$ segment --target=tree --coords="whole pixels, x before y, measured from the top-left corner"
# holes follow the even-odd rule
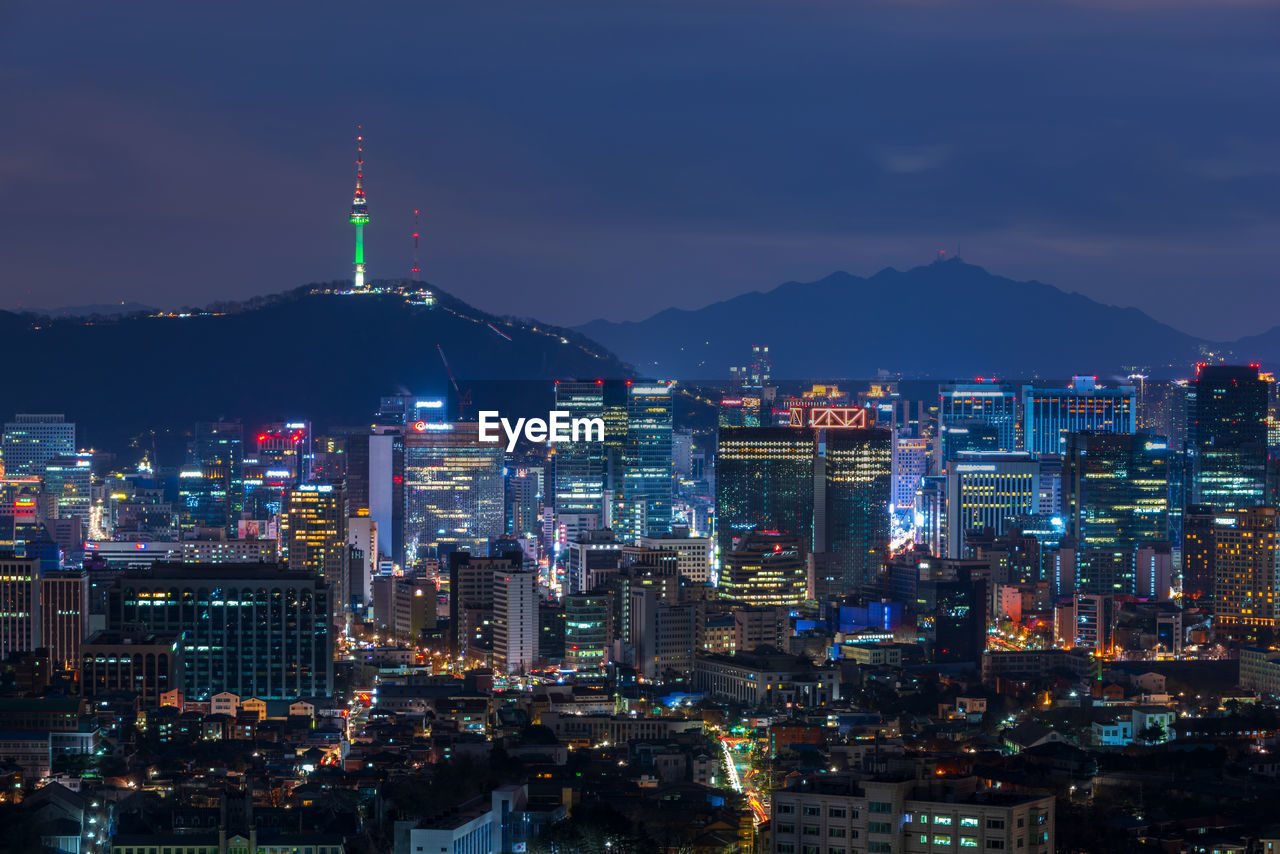
[[[1136,735],[1137,739],[1145,743],[1150,744],[1158,743],[1164,740],[1166,735],[1165,729],[1162,723],[1155,721],[1140,730]]]

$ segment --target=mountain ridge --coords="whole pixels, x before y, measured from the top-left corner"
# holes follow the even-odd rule
[[[1206,341],[1159,322],[1136,307],[1110,305],[1038,280],[1016,281],[954,258],[901,271],[888,266],[865,278],[840,270],[811,282],[787,281],[767,291],[752,291],[695,309],[666,309],[640,321],[592,321],[574,328],[643,370],[679,379],[724,378],[730,365],[746,363],[752,343],[770,343],[776,378],[873,376],[881,369],[916,377],[945,377],[971,375],[1068,376],[1074,373],[1110,374],[1141,369],[1155,375],[1181,376],[1208,351],[1235,356],[1238,351],[1269,359],[1280,354],[1280,327],[1234,344]],[[675,348],[673,357],[661,348]]]

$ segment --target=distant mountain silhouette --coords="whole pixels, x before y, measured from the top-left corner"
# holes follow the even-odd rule
[[[693,311],[669,309],[640,322],[595,321],[576,328],[648,374],[679,379],[727,377],[729,366],[747,364],[751,344],[770,344],[777,379],[871,377],[881,368],[910,377],[1017,376],[1065,377],[1074,374],[1108,375],[1141,367],[1156,376],[1184,376],[1206,348],[1223,353],[1223,348],[1165,326],[1136,308],[1113,307],[1036,281],[1017,282],[955,259],[901,271],[888,268],[866,279],[840,271],[814,283],[788,282],[766,293],[752,292]],[[1280,330],[1258,337],[1256,352],[1280,356]]]
[[[123,316],[141,313],[151,314],[160,311],[155,308],[144,304],[133,302],[124,302],[117,304],[94,304],[71,306],[64,306],[53,308],[21,308],[19,313],[43,315],[54,317],[87,317],[95,315],[105,317]]]
[[[119,449],[133,436],[152,427],[182,431],[198,420],[242,418],[248,427],[275,419],[310,418],[317,429],[369,423],[380,395],[402,392],[445,395],[451,387],[436,346],[441,344],[463,391],[473,390],[475,404],[507,403],[510,388],[525,380],[537,399],[523,404],[542,407],[550,403],[553,377],[632,377],[630,369],[597,345],[572,331],[486,314],[435,288],[436,306],[413,305],[398,294],[362,295],[328,293],[311,286],[284,294],[210,308],[224,313],[180,317],[128,316],[99,321],[0,312],[0,331],[12,356],[4,383],[0,385],[0,420],[18,412],[62,412],[77,423],[82,445]]]

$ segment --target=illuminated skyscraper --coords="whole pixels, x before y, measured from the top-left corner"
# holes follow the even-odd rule
[[[406,432],[404,474],[405,498],[405,565],[410,567],[433,550],[437,553],[464,549],[474,555],[488,555],[489,540],[504,536],[504,449],[500,443],[479,443],[477,423],[416,423]]]
[[[573,541],[582,531],[602,528],[605,515],[604,498],[606,479],[606,452],[604,443],[589,441],[559,443],[554,446],[554,502],[557,524],[562,528],[566,541]],[[605,390],[603,381],[585,382],[560,381],[555,384],[555,408],[568,413],[570,418],[604,418]]]
[[[1137,411],[1135,388],[1128,386],[1107,389],[1098,385],[1095,377],[1076,376],[1068,388],[1040,388],[1023,385],[1022,396],[1025,449],[1034,453],[1065,454],[1067,434],[1081,432],[1110,433],[1134,433]]]
[[[1193,505],[1186,506],[1182,531],[1182,552],[1181,593],[1188,604],[1206,605],[1211,603],[1214,592],[1216,574],[1214,561],[1215,557],[1214,528],[1215,516],[1213,508],[1203,505]]]
[[[222,528],[234,537],[244,504],[243,463],[243,428],[239,422],[203,422],[197,424],[190,447],[188,463],[180,471],[181,526],[184,535],[193,535],[196,528]]]
[[[581,669],[602,668],[609,661],[609,650],[612,643],[612,597],[607,593],[581,593],[568,595],[564,597],[565,616],[565,666]]]
[[[1191,501],[1218,509],[1234,509],[1263,505],[1266,501],[1268,384],[1259,378],[1257,366],[1199,366],[1194,387],[1194,401],[1191,422],[1188,426],[1190,461],[1193,473]]]
[[[369,221],[365,192],[363,188],[363,141],[362,130],[358,125],[356,165],[357,170],[354,194],[349,221],[356,228],[356,238],[354,264],[354,290],[365,290],[364,227]]]
[[[965,535],[990,529],[997,536],[1004,533],[1010,520],[1016,517],[1034,516],[1039,512],[1041,463],[1027,453],[963,453],[950,462],[947,474],[946,535],[949,558],[960,558],[964,555]]]
[[[372,434],[350,436],[347,441],[347,511],[349,516],[367,515],[377,526],[377,549],[380,554],[391,557],[398,563],[404,562],[405,508],[404,466],[405,462],[405,436],[399,428],[378,426]]]
[[[1232,638],[1267,644],[1274,643],[1280,630],[1280,604],[1277,541],[1277,509],[1268,507],[1220,509],[1214,523],[1215,558],[1214,563],[1216,578],[1212,605],[1215,631]]]
[[[916,492],[921,483],[922,478],[928,474],[929,454],[929,440],[895,432],[893,443],[892,476],[892,500],[894,513],[908,515],[914,512]]]
[[[44,464],[43,479],[44,492],[56,503],[56,516],[60,519],[79,517],[83,531],[88,532],[92,505],[92,483],[91,460],[86,456],[62,456],[53,458]]]
[[[14,421],[4,424],[3,455],[4,472],[8,477],[42,475],[45,463],[57,457],[68,457],[75,454],[75,425],[66,421],[63,414],[17,414]]]
[[[329,484],[303,484],[288,491],[286,509],[282,521],[281,538],[290,569],[309,571],[328,582],[336,617],[348,606],[346,514],[341,490]]]
[[[813,542],[815,431],[801,427],[756,427],[752,428],[722,428],[719,432],[716,478],[717,540],[722,560],[732,548],[733,540],[757,528],[798,536],[807,553]]]
[[[1083,593],[1143,595],[1138,579],[1137,552],[1141,545],[1167,541],[1169,508],[1168,447],[1164,439],[1143,434],[1113,434],[1085,433],[1069,435],[1063,465],[1064,507],[1068,533],[1075,539],[1077,552],[1077,589]]]
[[[660,536],[671,531],[674,478],[672,460],[673,411],[671,383],[644,382],[627,385],[627,415],[625,443],[622,452],[622,472],[620,513],[615,514],[615,527],[621,539],[631,543],[641,537]]]
[[[815,521],[815,541],[824,545],[818,595],[841,595],[859,591],[865,585],[876,580],[886,558],[889,544],[889,507],[891,495],[891,432],[884,429],[852,429],[826,428],[818,434],[818,464],[822,469],[820,493],[814,505],[821,510]]]

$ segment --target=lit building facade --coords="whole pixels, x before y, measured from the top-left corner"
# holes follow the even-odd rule
[[[586,440],[584,435],[583,441],[558,443],[554,448],[555,517],[567,540],[572,540],[582,531],[602,527],[605,512],[604,501],[606,478],[606,451],[604,443]],[[603,381],[582,382],[558,381],[555,385],[555,408],[568,414],[568,418],[604,418],[605,390]]]
[[[57,457],[68,457],[75,454],[75,424],[66,421],[65,416],[60,414],[17,414],[13,421],[5,423],[2,445],[4,472],[7,477],[38,476],[43,474],[44,464]]]
[[[41,588],[38,559],[17,558],[12,554],[0,554],[0,661],[17,652],[29,652],[42,645],[42,625]]]
[[[196,528],[221,528],[233,537],[244,506],[243,427],[237,422],[201,422],[196,425],[187,464],[179,471],[179,493],[181,509],[181,526],[184,535],[194,535]]]
[[[1035,515],[1039,512],[1041,464],[1030,455],[1026,453],[964,453],[949,463],[946,479],[946,541],[949,558],[959,558],[963,555],[965,535],[989,528],[997,535],[1004,534],[1010,518]]]
[[[640,537],[661,535],[671,530],[672,520],[674,476],[672,460],[673,420],[672,383],[641,382],[627,385],[626,432],[622,453],[621,512],[615,513],[614,528],[622,539],[632,543]]]
[[[1188,439],[1193,474],[1192,501],[1219,510],[1252,507],[1266,503],[1268,384],[1260,378],[1257,366],[1200,366],[1194,384],[1194,399]]]
[[[329,619],[331,611],[329,586],[312,572],[286,569],[274,564],[225,565],[155,564],[150,570],[126,572],[107,592],[107,629],[118,631],[140,629],[153,634],[180,636],[183,665],[183,688],[188,698],[205,700],[224,690],[242,697],[273,699],[330,696],[333,688],[333,642]]]
[[[877,578],[886,558],[889,542],[889,509],[892,477],[891,434],[887,429],[827,428],[818,433],[818,464],[822,471],[821,494],[814,500],[819,512],[815,519],[815,542],[823,545],[822,577],[818,595],[853,593]]]
[[[717,541],[722,562],[732,547],[734,538],[743,536],[758,527],[800,537],[806,551],[810,550],[813,536],[815,443],[813,431],[798,427],[757,427],[753,428],[722,428],[719,432],[716,477]]]
[[[1142,595],[1136,555],[1141,545],[1169,540],[1169,448],[1165,439],[1144,434],[1076,433],[1068,436],[1063,464],[1064,508],[1068,532],[1075,540],[1078,551],[1076,589],[1085,593]]]
[[[991,382],[942,384],[939,389],[938,423],[943,445],[943,459],[950,460],[958,450],[999,450],[1011,452],[1018,449],[1018,397],[1014,387]],[[980,427],[990,428],[991,447],[972,447],[969,442],[970,431]]]
[[[1079,432],[1117,433],[1134,433],[1137,412],[1136,393],[1132,386],[1106,388],[1099,385],[1094,377],[1076,376],[1068,388],[1042,388],[1026,385],[1022,390],[1025,450],[1039,454],[1065,454],[1067,435]]]
[[[734,550],[721,554],[722,565],[719,590],[722,598],[750,605],[799,605],[807,599],[808,577],[806,552],[802,537],[796,535],[756,532],[749,532]]]
[[[411,427],[405,437],[405,566],[411,566],[429,551],[465,550],[478,555],[487,554],[489,540],[503,536],[504,516],[503,445],[496,443],[479,443],[476,423],[444,423],[436,425],[416,422],[425,429],[418,431]]]
[[[1269,507],[1220,510],[1214,521],[1215,569],[1215,587],[1212,605],[1215,631],[1234,639],[1273,644],[1280,629],[1280,597],[1277,590],[1278,577],[1277,570],[1277,509]]]
[[[348,606],[347,575],[348,546],[345,525],[346,520],[342,490],[330,484],[303,484],[289,491],[282,525],[281,536],[290,568],[312,572],[328,583],[336,617]]]
[[[40,579],[41,591],[41,646],[49,648],[52,660],[73,668],[78,658],[80,645],[85,639],[89,616],[89,582],[87,574],[82,570],[45,571]]]

